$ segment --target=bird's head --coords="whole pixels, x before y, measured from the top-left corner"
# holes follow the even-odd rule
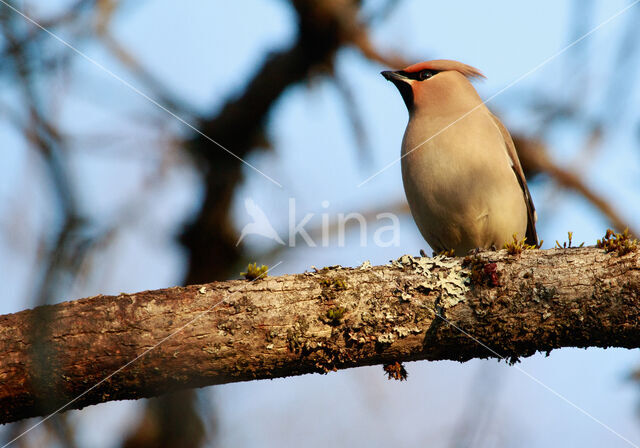
[[[395,71],[381,71],[382,76],[393,83],[399,90],[410,114],[418,109],[429,108],[437,108],[437,110],[462,108],[478,101],[479,97],[469,80],[475,78],[484,78],[483,74],[477,69],[463,63],[451,60],[432,60],[411,65],[401,70]]]

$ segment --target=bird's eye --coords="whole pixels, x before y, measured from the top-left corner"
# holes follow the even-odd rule
[[[423,70],[419,72],[419,80],[422,81],[431,78],[434,74],[431,70]]]

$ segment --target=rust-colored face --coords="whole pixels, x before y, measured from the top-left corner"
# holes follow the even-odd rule
[[[407,108],[411,112],[415,108],[415,104],[425,104],[431,100],[445,99],[456,84],[448,82],[461,74],[467,78],[484,77],[480,71],[468,65],[453,60],[434,60],[414,64],[398,71],[384,71],[380,73],[398,88]]]

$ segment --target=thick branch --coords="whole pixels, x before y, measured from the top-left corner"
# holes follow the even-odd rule
[[[640,250],[621,256],[593,248],[529,251],[513,257],[502,252],[484,252],[463,264],[463,258],[413,258],[406,256],[389,266],[324,269],[318,272],[261,279],[254,282],[239,280],[113,296],[97,296],[0,317],[0,423],[52,412],[148,350],[154,348],[70,405],[69,409],[107,401],[154,396],[171,390],[255,379],[287,376],[396,361],[453,359],[463,361],[477,357],[501,356],[510,360],[561,347],[639,347],[640,335]],[[493,353],[446,322],[450,322],[492,348]]]

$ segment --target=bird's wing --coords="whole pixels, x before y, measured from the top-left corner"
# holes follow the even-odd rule
[[[515,147],[514,143],[510,134],[506,128],[496,116],[491,113],[491,116],[501,133],[505,142],[505,147],[511,161],[511,165],[517,179],[522,189],[527,209],[527,213],[528,217],[527,221],[526,238],[528,244],[538,245],[538,239],[535,225],[537,220],[537,217],[535,209],[526,181]]]

